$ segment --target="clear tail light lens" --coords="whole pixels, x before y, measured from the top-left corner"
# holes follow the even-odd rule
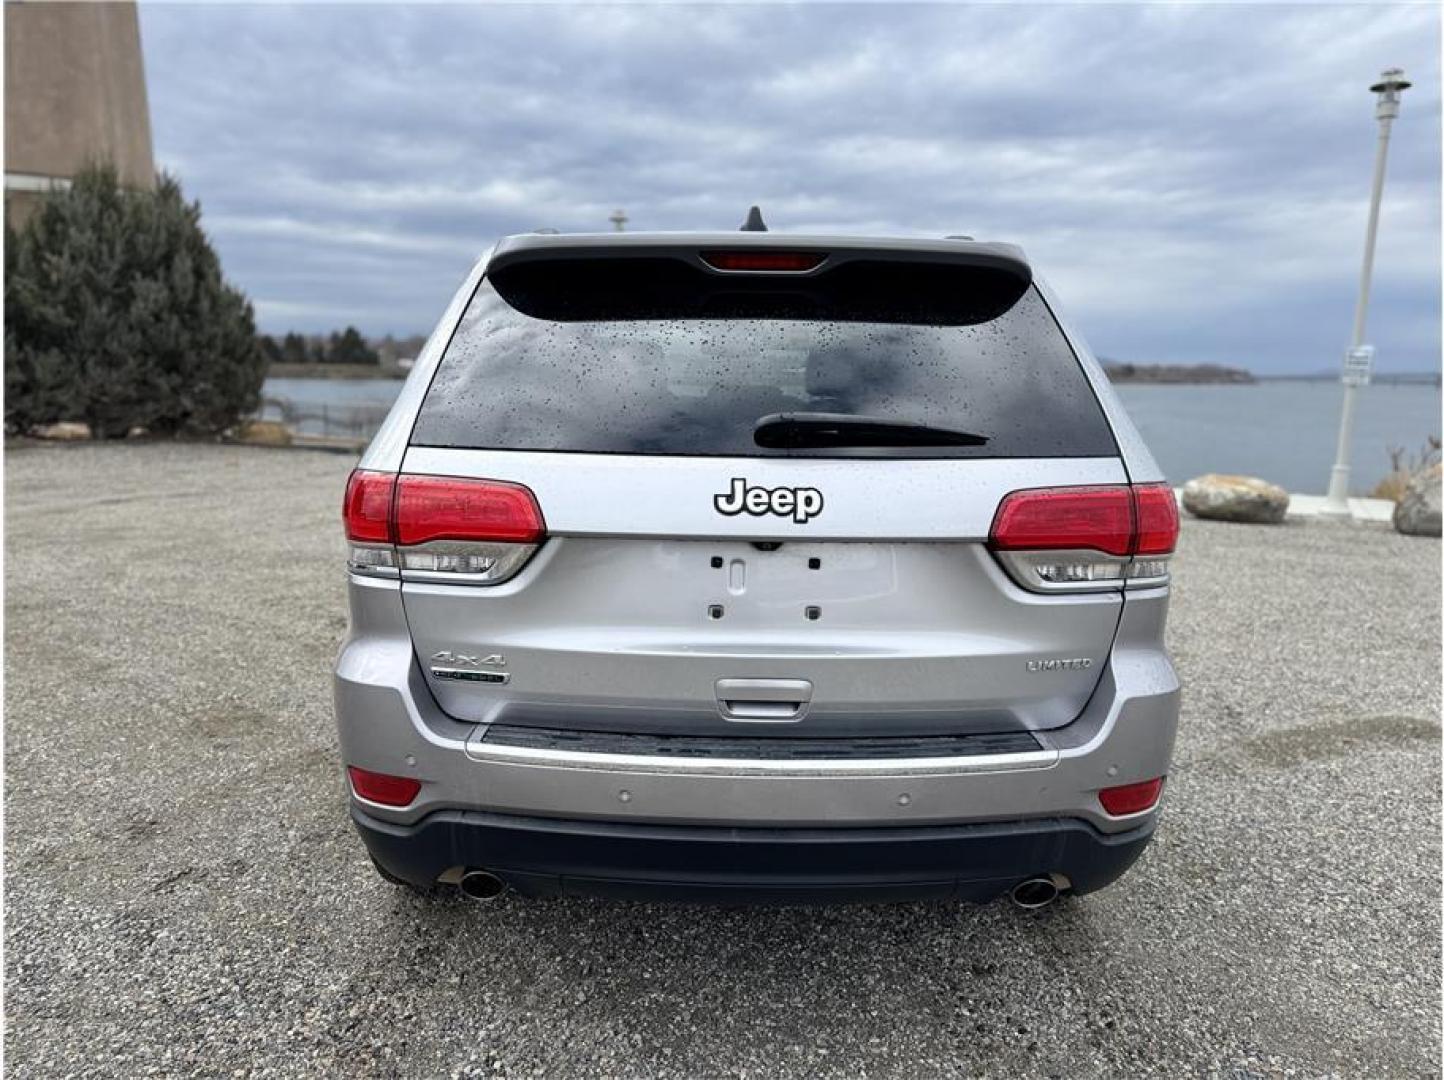
[[[1022,587],[1039,592],[1101,591],[1120,588],[1125,583],[1136,586],[1163,584],[1168,580],[1168,560],[1178,537],[1178,515],[1172,489],[1162,485],[1119,485],[1025,490],[1009,493],[998,506],[988,544],[1004,568]]]
[[[546,535],[544,521],[533,493],[524,486],[498,481],[435,476],[393,475],[356,470],[348,484],[345,508],[347,535],[351,543],[350,567],[354,572],[403,577],[410,580],[493,585],[512,577],[530,558]]]

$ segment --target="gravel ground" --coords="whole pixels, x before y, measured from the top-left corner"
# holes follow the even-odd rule
[[[1135,870],[1113,889],[1029,916],[1002,904],[747,910],[580,901],[424,902],[379,881],[346,820],[327,673],[345,622],[338,507],[346,457],[208,445],[17,448],[6,454],[6,1062],[12,1075],[106,1074],[591,1075],[1436,1075],[1440,1062],[1440,544],[1380,530],[1315,523],[1266,528],[1187,522],[1178,559],[1171,640],[1187,695],[1161,834]]]

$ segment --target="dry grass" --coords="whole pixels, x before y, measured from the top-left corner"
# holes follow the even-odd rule
[[[1399,502],[1412,478],[1416,473],[1440,462],[1441,439],[1430,435],[1417,454],[1406,456],[1403,448],[1390,447],[1388,451],[1391,461],[1391,472],[1371,491],[1371,497]]]

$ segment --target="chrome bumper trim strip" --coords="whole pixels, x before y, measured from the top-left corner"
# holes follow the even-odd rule
[[[1021,753],[877,760],[822,759],[772,760],[628,755],[549,750],[490,744],[475,736],[467,742],[466,755],[476,762],[624,774],[655,774],[776,778],[829,777],[880,778],[961,775],[1039,770],[1053,767],[1059,761],[1059,751],[1046,749]]]

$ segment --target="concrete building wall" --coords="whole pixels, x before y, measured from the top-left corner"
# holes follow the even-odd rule
[[[53,3],[6,0],[4,7],[5,39],[5,166],[7,215],[21,216],[41,191],[57,181],[64,183],[84,165],[100,160],[113,161],[125,183],[147,187],[154,183],[154,161],[137,10],[134,3]]]

